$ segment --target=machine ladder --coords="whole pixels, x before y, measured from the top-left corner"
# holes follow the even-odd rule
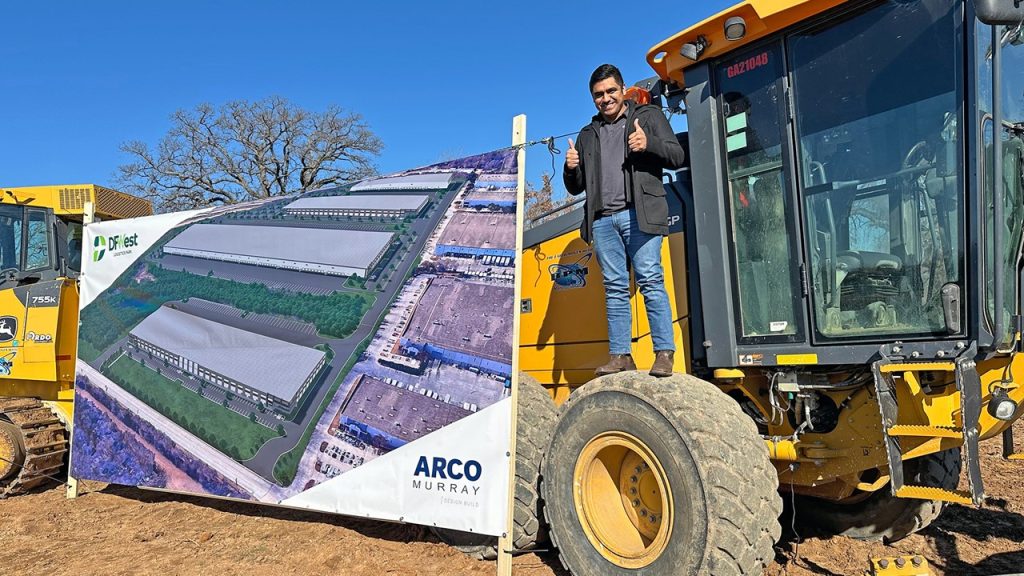
[[[981,408],[981,383],[974,358],[976,349],[972,346],[954,359],[928,360],[884,357],[871,365],[882,419],[882,427],[890,472],[890,489],[896,497],[936,500],[965,504],[981,505],[984,499],[984,489],[981,475],[979,449],[979,423]],[[899,408],[897,399],[895,375],[910,372],[933,372],[938,371],[952,372],[960,395],[962,426],[899,425]],[[901,442],[902,438],[947,439],[962,443],[962,454],[967,472],[969,490],[951,490],[940,487],[907,484],[905,480]]]

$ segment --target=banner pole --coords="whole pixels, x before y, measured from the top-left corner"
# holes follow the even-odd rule
[[[71,474],[70,460],[71,458],[71,448],[73,441],[74,431],[73,420],[69,426],[68,457],[69,462],[68,469],[68,475],[66,483],[66,498],[71,499],[78,498],[79,492],[78,479]],[[95,207],[94,203],[90,201],[86,201],[84,205],[83,214],[83,227],[93,223],[95,219]],[[81,329],[80,317],[76,314],[76,318]],[[88,247],[83,246],[83,251],[88,254]],[[77,356],[75,360],[77,364]]]
[[[520,307],[515,305],[514,315],[512,347],[511,424],[508,453],[510,461],[508,469],[507,517],[505,531],[498,541],[497,576],[511,576],[514,546],[514,519],[516,471],[516,427],[518,419],[519,353]],[[512,145],[519,147],[517,153],[517,180],[515,266],[514,303],[521,302],[521,281],[523,229],[525,208],[526,114],[513,117]]]

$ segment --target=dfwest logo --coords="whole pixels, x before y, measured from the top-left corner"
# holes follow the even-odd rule
[[[94,241],[93,261],[97,262],[101,260],[108,250],[112,253],[134,247],[138,245],[138,234],[127,235],[126,233],[119,235],[112,235],[107,237],[101,236],[95,236]]]
[[[420,456],[416,466],[412,483],[414,488],[423,490],[455,494],[474,495],[478,494],[480,487],[469,484],[475,483],[482,477],[482,467],[480,463],[474,460],[447,459],[442,457],[434,457]],[[430,480],[425,480],[414,478],[420,476]]]

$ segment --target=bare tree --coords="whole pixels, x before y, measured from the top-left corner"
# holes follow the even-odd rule
[[[359,115],[332,105],[322,112],[307,111],[278,96],[254,102],[242,100],[229,102],[217,108],[209,104],[201,104],[190,110],[178,110],[171,116],[172,126],[154,149],[140,141],[129,141],[120,149],[132,157],[132,161],[118,168],[118,185],[125,191],[151,198],[161,210],[175,210],[239,202],[310,190],[376,175],[373,161],[384,145]]]
[[[539,190],[535,188],[528,182],[524,197],[526,206],[525,218],[527,222],[527,226],[549,220],[562,214],[562,210],[555,211],[556,208],[567,208],[573,199],[568,197],[556,202],[553,198],[553,189],[551,181],[551,175],[544,172],[541,176],[542,184]]]

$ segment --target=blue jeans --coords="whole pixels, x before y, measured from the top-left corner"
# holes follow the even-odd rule
[[[610,354],[631,354],[630,262],[639,291],[644,298],[655,351],[674,350],[674,344],[671,311],[665,287],[661,258],[662,236],[645,233],[639,229],[635,209],[631,208],[599,218],[593,222],[593,239],[598,261],[602,269],[605,292]]]

